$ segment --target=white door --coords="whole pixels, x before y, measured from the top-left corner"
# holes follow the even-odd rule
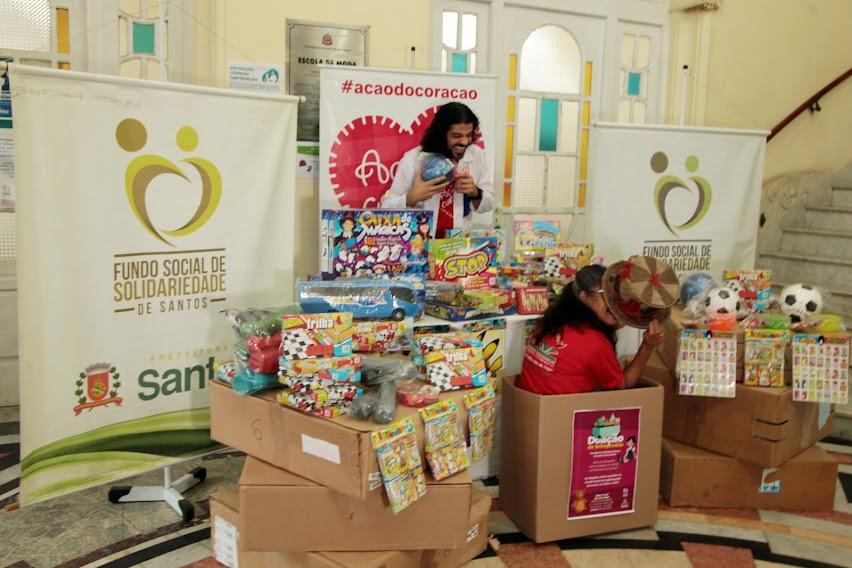
[[[606,18],[508,6],[504,12],[503,43],[498,65],[507,70],[502,91],[506,95],[505,104],[497,103],[505,122],[505,151],[501,159],[505,180],[501,202],[511,218],[558,218],[562,225],[562,240],[581,240],[585,238],[584,210],[586,201],[586,190],[589,126],[600,112]]]

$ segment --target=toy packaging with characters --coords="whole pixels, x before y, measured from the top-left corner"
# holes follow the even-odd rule
[[[429,278],[434,280],[459,283],[464,285],[465,290],[495,286],[497,270],[492,265],[496,251],[485,242],[474,247],[466,237],[461,236],[456,238],[434,240],[430,243],[429,258]]]
[[[397,399],[399,403],[405,406],[417,408],[428,406],[437,402],[439,397],[440,391],[437,387],[419,380],[407,380],[398,385],[397,392]]]
[[[516,253],[529,250],[543,253],[547,249],[556,248],[560,242],[561,228],[561,222],[558,220],[514,220],[514,249]]]
[[[470,464],[458,416],[458,409],[455,402],[451,400],[445,400],[420,409],[419,412],[424,422],[425,448],[425,455],[433,476],[437,480],[444,479],[468,468]]]
[[[735,335],[730,332],[722,332],[700,329],[683,329],[680,338],[680,347],[677,365],[678,392],[680,395],[734,398],[736,389],[736,374],[737,344]]]
[[[372,443],[376,453],[384,485],[394,514],[397,514],[424,496],[427,490],[425,478],[412,419],[409,417],[383,429],[372,433]]]
[[[476,246],[484,242],[496,244],[496,254],[492,264],[495,266],[501,266],[507,260],[506,251],[506,244],[507,234],[504,228],[495,227],[491,229],[472,229],[466,232],[462,229],[449,229],[446,233],[446,238],[451,238],[461,236],[465,236],[469,238],[472,245]]]
[[[428,256],[429,241],[433,225],[432,212],[421,210],[365,210],[347,209],[343,210],[322,210],[321,229],[322,236],[321,267],[324,279],[333,279],[339,276],[357,276],[375,274],[425,273]]]
[[[772,304],[771,288],[772,284],[772,270],[723,270],[723,285],[737,293],[742,300],[743,308],[747,313],[768,311]]]
[[[339,279],[334,281],[300,281],[297,285],[297,292],[299,303],[305,313],[319,313],[335,311],[352,313],[355,319],[391,319],[398,321],[408,318],[419,318],[424,310],[425,288],[421,281],[405,278],[395,277],[386,279],[372,278]]]
[[[590,243],[560,243],[555,247],[545,249],[544,272],[547,277],[570,280],[573,279],[575,273],[585,266],[591,264],[594,252],[594,245]]]
[[[749,329],[745,331],[744,352],[744,384],[751,386],[784,387],[785,383],[784,375],[785,355],[786,348],[791,339],[789,330],[767,329]]]
[[[449,349],[427,353],[424,357],[428,382],[434,385],[443,391],[456,390],[464,388],[479,387],[487,385],[487,375],[482,352],[482,348],[475,348]]]
[[[850,336],[846,334],[797,334],[792,337],[793,397],[796,401],[841,404],[848,404],[848,378],[850,343]]]
[[[471,457],[471,461],[474,463],[479,461],[490,453],[493,445],[494,429],[496,418],[496,400],[494,390],[490,387],[486,387],[464,395],[463,401],[468,410]]]
[[[411,349],[413,340],[412,333],[413,326],[411,320],[401,321],[355,321],[353,331],[353,351],[357,353],[382,353],[393,352]]]
[[[285,359],[293,360],[326,357],[338,357],[352,354],[352,340],[353,326],[351,313],[320,313],[315,314],[288,315],[283,318],[281,334],[280,355]]]
[[[359,382],[360,378],[359,370],[362,362],[361,355],[351,355],[343,357],[328,357],[312,359],[289,359],[282,356],[279,360],[279,375],[283,378],[327,378],[339,381]]]
[[[482,344],[477,337],[475,333],[461,332],[449,332],[445,333],[418,335],[415,341],[421,353],[425,354],[437,351],[441,351],[449,349],[482,348]]]

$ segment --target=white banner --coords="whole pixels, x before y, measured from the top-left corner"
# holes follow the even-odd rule
[[[382,195],[390,188],[397,165],[404,153],[418,145],[439,106],[454,101],[467,105],[477,116],[480,122],[481,141],[493,169],[496,134],[495,123],[495,103],[496,81],[495,77],[355,68],[321,68],[320,139],[320,209],[358,208],[378,208]],[[490,212],[484,222],[490,220]]]
[[[590,183],[592,230],[596,251],[611,263],[635,254],[654,256],[669,262],[679,274],[706,272],[719,278],[722,270],[730,268],[747,269],[754,266],[759,219],[766,132],[597,123],[592,130],[590,160]]]
[[[211,449],[207,387],[217,361],[231,358],[233,337],[219,310],[236,305],[271,306],[291,298],[293,282],[293,229],[296,98],[132,80],[22,66],[12,70],[18,198],[18,246],[21,410],[22,500],[27,504],[171,463]]]

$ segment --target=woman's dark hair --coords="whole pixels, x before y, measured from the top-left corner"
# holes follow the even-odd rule
[[[479,120],[470,108],[461,103],[451,102],[441,106],[435,115],[432,122],[424,134],[420,144],[423,151],[442,154],[450,158],[450,152],[447,145],[447,134],[451,126],[457,124],[473,124],[473,142],[477,141],[479,134]]]
[[[576,272],[574,282],[566,286],[557,301],[550,305],[540,320],[538,325],[533,333],[532,340],[533,344],[539,344],[544,338],[558,334],[565,325],[578,329],[585,326],[596,329],[601,332],[615,345],[615,329],[602,322],[593,311],[580,300],[579,293],[583,291],[590,295],[595,294],[601,287],[605,267],[598,265],[589,265]]]

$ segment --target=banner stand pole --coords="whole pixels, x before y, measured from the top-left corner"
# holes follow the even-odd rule
[[[109,489],[108,500],[113,503],[120,503],[166,501],[187,523],[194,518],[194,507],[189,501],[183,498],[182,493],[206,480],[206,468],[200,467],[195,468],[173,482],[171,478],[171,466],[165,466],[164,471],[164,482],[162,486],[116,486]]]
[[[688,73],[689,75],[688,65],[683,65],[681,97],[679,125],[684,126],[685,121],[686,103],[688,91],[689,84],[688,83]]]

